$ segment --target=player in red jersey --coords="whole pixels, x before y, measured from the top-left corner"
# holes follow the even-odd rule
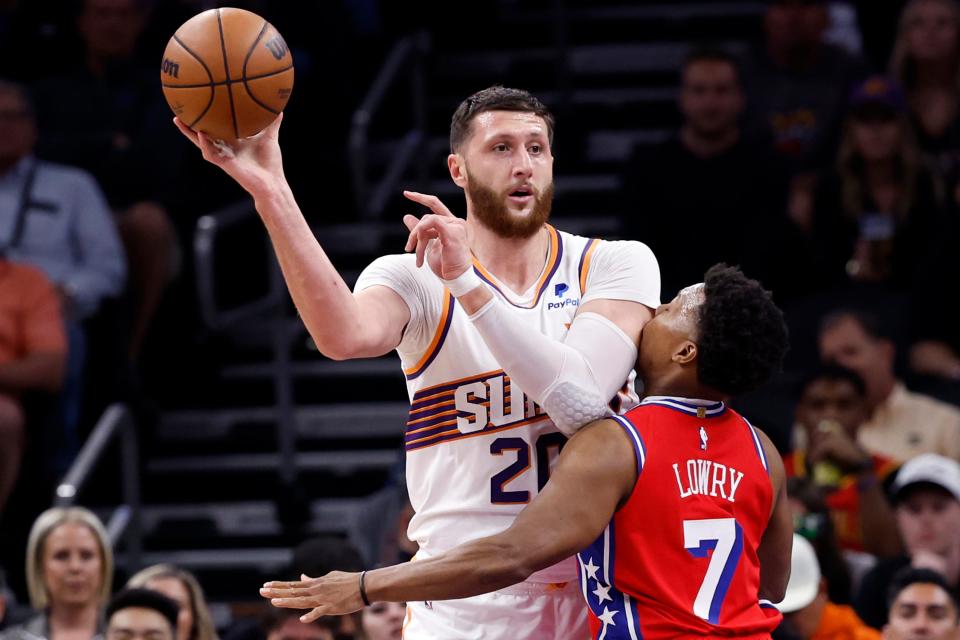
[[[313,609],[304,619],[353,611],[370,601],[426,601],[466,597],[521,582],[534,571],[576,553],[580,562],[580,583],[591,611],[591,637],[602,640],[700,636],[766,638],[781,618],[771,603],[782,599],[789,573],[793,521],[787,505],[782,461],[768,438],[723,402],[729,397],[758,387],[778,368],[788,344],[783,318],[767,291],[734,268],[718,265],[708,271],[703,284],[685,289],[671,302],[661,306],[643,331],[638,364],[646,395],[643,403],[623,416],[597,421],[570,438],[545,489],[503,533],[469,542],[435,558],[357,574],[341,573],[289,583],[268,583],[260,593],[282,607]]]

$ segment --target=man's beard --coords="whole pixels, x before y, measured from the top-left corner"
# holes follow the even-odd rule
[[[551,212],[554,187],[552,182],[544,192],[531,191],[535,201],[533,209],[529,214],[523,217],[511,214],[505,202],[505,195],[499,195],[491,188],[479,182],[467,171],[468,181],[466,192],[473,205],[473,213],[481,223],[502,238],[523,239],[530,238],[540,230],[549,218]]]

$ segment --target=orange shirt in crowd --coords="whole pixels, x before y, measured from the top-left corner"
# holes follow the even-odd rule
[[[852,607],[839,605],[828,602],[825,606],[822,617],[815,633],[811,636],[809,640],[879,640],[882,636],[880,632],[868,626],[858,618]]]
[[[67,348],[59,296],[55,288],[42,272],[33,267],[0,259],[0,365],[22,358],[31,353],[41,352],[66,353]]]

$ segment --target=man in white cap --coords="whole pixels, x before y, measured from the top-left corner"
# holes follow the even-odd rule
[[[931,569],[943,575],[947,583],[955,592],[960,581],[960,463],[950,458],[935,454],[923,454],[912,459],[902,466],[892,487],[892,495],[898,527],[905,549],[904,555],[880,561],[864,578],[854,604],[860,618],[879,630],[887,620],[888,609],[887,596],[895,574],[906,566]]]
[[[879,640],[881,634],[863,623],[849,606],[838,605],[828,601],[826,582],[823,578],[815,551],[809,541],[798,534],[794,534],[791,562],[791,573],[784,599],[776,606],[784,615],[784,620],[774,637],[787,637],[805,640],[824,640],[843,637],[852,640]]]

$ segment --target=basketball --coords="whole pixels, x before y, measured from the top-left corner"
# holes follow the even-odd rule
[[[252,136],[271,123],[284,108],[292,91],[294,76],[292,56],[283,38],[271,24],[255,13],[235,8],[220,8],[205,11],[189,19],[172,36],[164,52],[161,67],[162,89],[169,106],[181,121],[195,131],[201,131],[216,139],[230,140]]]

